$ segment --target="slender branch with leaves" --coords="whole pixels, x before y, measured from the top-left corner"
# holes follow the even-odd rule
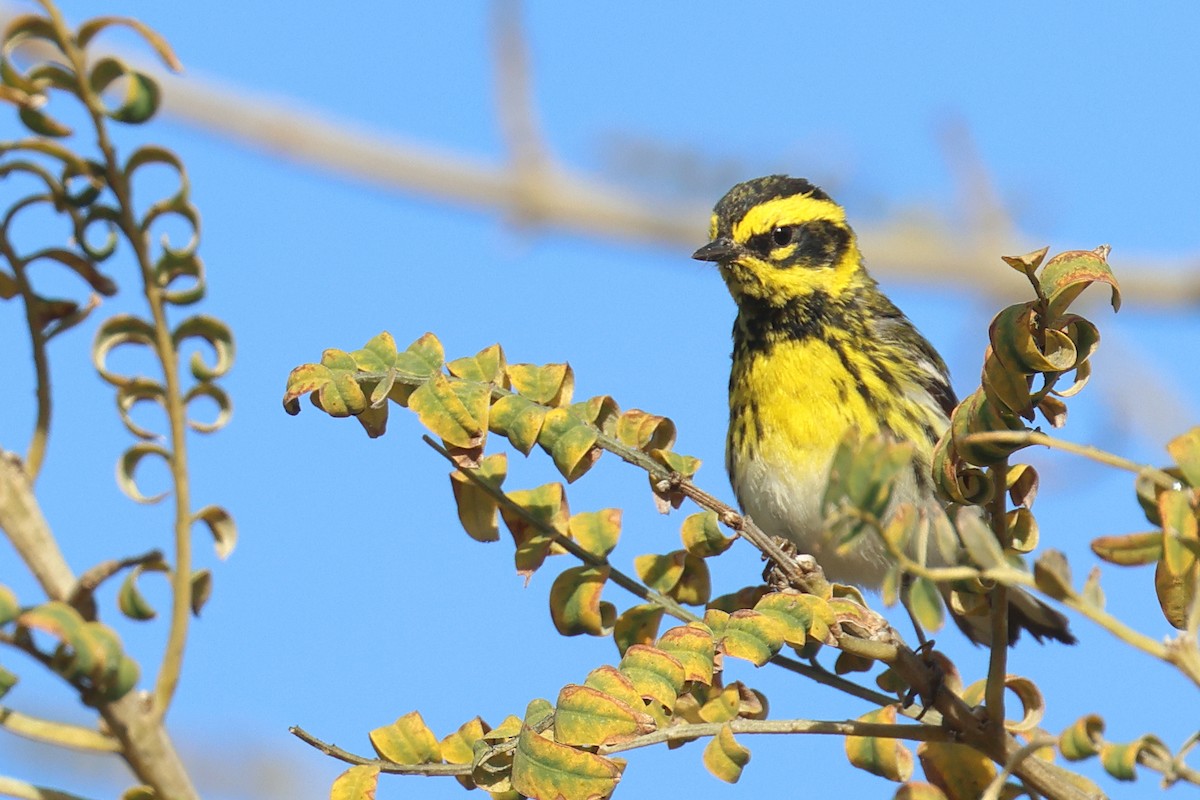
[[[297,367],[289,377],[283,405],[294,415],[304,394],[333,417],[355,417],[372,437],[385,434],[391,404],[409,408],[440,441],[425,440],[452,463],[451,483],[462,527],[478,542],[498,541],[503,523],[512,537],[516,570],[529,575],[560,553],[580,563],[562,569],[549,589],[550,616],[559,634],[612,637],[620,659],[563,688],[554,703],[539,699],[493,728],[477,717],[439,741],[415,711],[369,733],[375,757],[338,749],[301,728],[292,732],[323,752],[352,765],[333,785],[334,799],[369,797],[381,773],[455,775],[466,786],[536,798],[609,796],[626,765],[609,757],[619,751],[706,738],[705,765],[722,780],[736,781],[750,756],[738,734],[844,734],[849,763],[905,785],[896,796],[940,798],[1016,796],[1079,798],[1103,795],[1091,780],[1045,760],[1048,748],[1073,761],[1097,755],[1108,774],[1128,780],[1139,763],[1162,774],[1166,784],[1198,777],[1183,761],[1194,741],[1174,753],[1153,735],[1124,744],[1106,742],[1100,716],[1088,714],[1057,738],[1039,728],[1046,702],[1033,680],[1007,673],[1009,586],[1034,590],[1096,620],[1125,642],[1173,665],[1198,684],[1196,639],[1197,487],[1200,483],[1200,428],[1174,441],[1169,449],[1179,465],[1162,471],[1138,467],[1138,495],[1158,532],[1097,539],[1092,549],[1112,563],[1152,563],[1172,579],[1155,583],[1167,619],[1183,633],[1160,645],[1105,613],[1097,576],[1074,590],[1063,554],[1045,550],[1031,570],[1022,559],[1039,545],[1032,508],[1039,482],[1034,467],[1009,461],[1023,446],[1059,442],[1028,426],[1039,412],[1054,428],[1066,420],[1066,402],[1087,383],[1100,334],[1091,322],[1067,310],[1087,285],[1108,284],[1116,310],[1121,297],[1104,248],[1046,257],[1046,250],[1005,261],[1028,278],[1035,298],[1000,311],[991,325],[981,387],[958,407],[934,458],[934,479],[947,498],[947,513],[921,512],[892,500],[892,484],[910,463],[910,449],[884,438],[847,437],[834,458],[824,502],[827,523],[849,547],[858,536],[880,536],[896,563],[882,592],[890,605],[907,586],[908,607],[921,626],[939,627],[943,594],[959,616],[982,615],[993,632],[987,674],[964,688],[955,664],[926,645],[914,651],[853,587],[830,584],[813,558],[796,553],[693,483],[700,462],[672,450],[676,428],[666,417],[621,408],[607,395],[574,403],[575,375],[566,364],[509,364],[499,345],[447,363],[438,339],[427,333],[403,350],[384,332],[356,351],[325,350],[320,362]],[[507,454],[484,450],[498,436],[524,455],[542,449],[569,484],[584,477],[605,451],[646,472],[657,507],[665,514],[689,501],[700,508],[681,523],[681,549],[634,558],[636,577],[614,567],[609,558],[621,538],[622,512],[617,507],[571,514],[562,482],[529,489],[506,489]],[[777,665],[878,707],[855,720],[766,720],[766,698],[741,681],[726,681],[725,664],[730,659]],[[742,539],[770,561],[763,583],[715,597],[707,563]],[[914,758],[901,741],[914,739],[927,782],[913,782]],[[621,608],[604,593],[610,583],[630,593],[633,602]],[[963,553],[950,567],[912,553]],[[880,666],[875,689],[849,677]],[[826,649],[837,653],[832,671],[817,660]],[[1015,697],[1021,713],[1006,714],[1006,699]],[[1083,453],[1125,468],[1116,456]],[[683,624],[661,631],[666,615]]]
[[[193,537],[200,522],[215,540],[218,556],[227,556],[237,541],[233,518],[220,506],[193,506],[187,447],[190,433],[210,433],[224,426],[232,407],[218,380],[232,367],[233,335],[220,320],[200,314],[180,316],[178,310],[201,301],[206,293],[203,264],[198,255],[199,213],[190,200],[187,174],[178,156],[163,147],[145,144],[123,154],[116,143],[115,127],[143,125],[156,114],[161,96],[154,80],[118,58],[89,56],[95,40],[111,27],[125,27],[139,34],[170,70],[180,67],[165,40],[138,20],[101,16],[72,29],[49,0],[41,12],[17,16],[5,27],[0,45],[0,99],[14,110],[29,136],[0,143],[0,181],[24,194],[6,209],[0,229],[0,298],[23,305],[34,363],[36,407],[34,427],[24,456],[5,451],[0,462],[0,526],[44,592],[44,598],[18,598],[10,588],[0,585],[0,644],[21,651],[61,677],[97,715],[93,729],[34,717],[7,706],[0,707],[0,724],[13,733],[68,748],[117,753],[127,762],[139,784],[136,797],[189,798],[197,794],[163,724],[180,681],[190,619],[199,613],[211,591],[211,573],[193,569]],[[130,278],[142,289],[145,314],[114,314],[99,324],[91,351],[96,371],[114,390],[119,419],[136,441],[118,457],[118,485],[136,503],[157,503],[170,497],[174,507],[169,551],[113,558],[75,576],[39,508],[34,482],[51,451],[54,401],[50,357],[54,338],[80,325]],[[125,651],[116,629],[102,622],[96,589],[123,574],[116,605],[127,620],[150,620],[157,615],[139,591],[138,578],[145,572],[163,572],[170,581],[171,603],[166,644],[148,692],[138,692],[144,666]],[[91,293],[83,301],[43,296],[30,277],[31,267],[49,261],[75,273]],[[22,218],[38,209],[51,211],[65,223],[66,234],[55,244],[30,249],[17,231]],[[157,374],[123,374],[108,364],[111,351],[126,344],[148,351]],[[163,460],[170,475],[169,491],[150,497],[139,490],[134,472],[147,458]],[[168,196],[146,202],[141,174],[147,166],[171,171],[178,187]],[[154,431],[134,420],[135,408],[146,402],[166,413],[166,431]],[[50,96],[77,103],[81,122],[73,127],[46,111]],[[15,796],[52,796],[54,792],[3,777],[3,792]],[[204,397],[218,408],[212,421],[193,417],[189,404]],[[10,695],[18,676],[0,667],[0,696]],[[190,232],[182,245],[160,230],[182,223]],[[192,351],[186,375],[180,364],[198,341],[214,352],[212,359]],[[29,59],[30,43],[49,58]],[[117,270],[133,266],[128,279]]]

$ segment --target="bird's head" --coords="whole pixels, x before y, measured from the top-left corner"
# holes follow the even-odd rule
[[[716,262],[736,303],[747,299],[779,306],[821,292],[835,298],[858,281],[863,267],[853,231],[846,223],[844,210],[823,191],[804,179],[774,175],[743,182],[733,187],[715,206],[710,227],[710,242],[693,253],[693,259]]]

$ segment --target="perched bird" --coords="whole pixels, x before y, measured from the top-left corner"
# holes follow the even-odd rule
[[[767,534],[784,537],[815,557],[830,579],[878,589],[891,562],[879,536],[861,535],[850,548],[838,548],[824,524],[822,501],[835,448],[852,427],[865,437],[883,433],[914,445],[914,468],[895,485],[896,502],[909,502],[922,509],[940,503],[932,482],[930,458],[957,402],[943,359],[869,276],[843,208],[809,181],[776,174],[735,185],[714,207],[709,241],[692,258],[716,263],[738,309],[734,325],[726,464],[735,494],[744,512]],[[1024,628],[1036,638],[1074,643],[1065,617],[1016,587],[1010,590],[1010,645]],[[974,642],[988,644],[991,634],[986,618],[956,618],[959,625]]]

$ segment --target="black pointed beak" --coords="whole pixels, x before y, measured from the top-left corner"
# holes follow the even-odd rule
[[[732,261],[741,253],[738,245],[728,237],[722,236],[701,247],[692,254],[692,258],[697,260],[721,263]]]

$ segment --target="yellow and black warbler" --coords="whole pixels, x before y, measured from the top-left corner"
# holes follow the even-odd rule
[[[717,203],[711,221],[710,242],[694,252],[693,259],[715,262],[737,306],[729,391],[730,414],[725,464],[742,510],[767,534],[784,537],[815,557],[830,579],[878,589],[891,563],[880,537],[859,536],[850,548],[838,546],[835,534],[825,528],[822,502],[834,451],[851,428],[863,436],[882,434],[914,444],[914,468],[896,483],[895,499],[924,509],[940,503],[932,483],[930,456],[957,402],[943,359],[869,276],[843,208],[809,181],[775,174],[736,185]],[[1066,618],[1020,589],[1010,590],[1010,645],[1024,628],[1036,638],[1074,643]],[[985,619],[954,616],[959,625],[975,643],[988,643],[992,635]]]

